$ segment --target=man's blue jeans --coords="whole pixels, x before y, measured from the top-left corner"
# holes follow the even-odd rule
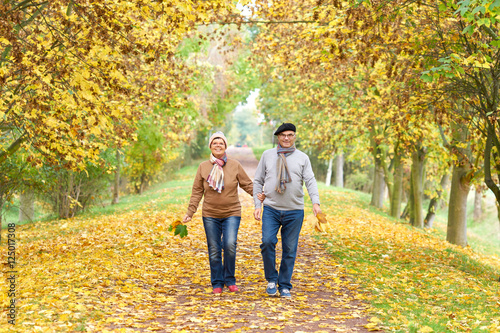
[[[237,236],[241,218],[238,215],[225,218],[202,217],[207,240],[209,259],[211,274],[211,283],[213,288],[222,288],[225,286],[236,285],[235,272],[235,265],[237,241]],[[222,249],[224,252],[224,260],[222,260]]]
[[[262,218],[262,236],[261,253],[263,258],[265,277],[267,281],[277,283],[279,290],[292,288],[291,279],[296,258],[299,236],[303,222],[304,214],[304,210],[297,210],[283,211],[274,209],[268,206],[264,206]],[[282,252],[282,257],[279,272],[276,269],[276,245],[278,240],[277,234],[281,226]]]

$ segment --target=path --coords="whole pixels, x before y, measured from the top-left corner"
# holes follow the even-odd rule
[[[242,204],[242,222],[239,230],[236,275],[239,292],[231,293],[226,289],[219,295],[212,294],[205,238],[200,216],[196,214],[189,226],[189,237],[182,239],[170,236],[159,244],[151,263],[142,267],[144,277],[128,281],[142,287],[132,296],[133,306],[121,307],[120,313],[112,308],[106,311],[115,311],[113,318],[107,318],[107,329],[121,329],[125,331],[196,332],[279,332],[289,333],[310,332],[368,332],[367,304],[362,302],[363,296],[348,278],[335,261],[311,236],[313,232],[310,222],[312,216],[308,216],[301,235],[297,260],[292,281],[292,300],[266,296],[265,289],[267,283],[264,278],[260,251],[261,223],[253,219],[253,199],[246,193],[239,193]],[[257,163],[250,148],[230,148],[228,155],[241,161],[247,172],[253,177]],[[277,254],[281,254],[281,246],[278,242]],[[138,291],[144,293],[139,299]]]
[[[239,276],[240,294],[224,293],[222,297],[229,297],[230,303],[252,299],[249,309],[244,307],[236,311],[229,311],[229,317],[240,321],[226,331],[233,331],[238,328],[246,332],[278,331],[283,332],[369,332],[364,326],[369,322],[365,312],[367,306],[356,299],[360,297],[355,287],[337,268],[334,259],[314,240],[310,236],[310,230],[301,234],[298,255],[293,278],[293,297],[291,301],[265,295],[266,282],[263,276],[260,251],[258,246],[260,242],[260,223],[252,219],[253,203],[247,193],[240,193],[244,214],[239,235],[237,266],[240,270]],[[240,162],[248,174],[253,180],[258,163],[251,149],[247,147],[229,147],[227,154]],[[216,331],[221,331],[220,323],[215,321],[210,324]],[[279,241],[277,254],[281,254],[281,245]]]
[[[227,155],[231,158],[238,160],[242,165],[249,176],[253,179],[255,174],[256,169],[258,165],[258,161],[255,157],[251,148],[249,147],[238,147],[230,146],[227,150]]]

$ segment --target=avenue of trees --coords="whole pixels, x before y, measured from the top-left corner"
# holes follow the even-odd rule
[[[498,117],[499,69],[500,64],[498,35],[500,3],[491,1],[432,2],[420,1],[357,1],[347,2],[320,0],[299,2],[290,0],[277,3],[254,1],[251,19],[259,29],[253,48],[255,62],[266,76],[262,80],[262,108],[269,119],[293,121],[299,124],[300,142],[305,147],[320,153],[322,158],[336,163],[358,161],[358,166],[372,164],[371,205],[382,207],[386,187],[390,201],[390,215],[408,217],[414,227],[431,226],[437,204],[441,199],[449,176],[451,184],[448,208],[447,240],[453,243],[466,246],[466,200],[472,184],[486,184],[500,204],[500,194],[498,176],[500,169]],[[423,196],[431,198],[429,207],[423,207]],[[405,210],[401,209],[404,192],[408,198]]]
[[[98,202],[109,193],[113,193],[112,203],[119,202],[120,188],[140,193],[151,183],[162,179],[168,170],[203,152],[205,137],[211,129],[225,125],[228,113],[255,88],[253,82],[247,79],[252,70],[243,59],[243,41],[249,36],[232,27],[209,25],[214,22],[223,21],[235,12],[236,3],[225,1],[130,1],[92,2],[67,0],[45,1],[3,1],[0,6],[0,211],[11,203],[14,194],[20,195],[20,219],[33,219],[33,203],[37,198],[57,216],[68,218]]]
[[[308,151],[328,183],[362,189],[370,182],[371,204],[381,209],[387,192],[391,216],[408,219],[415,228],[432,227],[435,211],[442,200],[448,200],[448,242],[466,246],[466,204],[470,188],[486,185],[500,204],[500,137],[498,113],[500,69],[499,36],[500,2],[471,0],[458,2],[305,0],[263,1],[130,1],[92,2],[61,0],[49,1],[2,1],[0,10],[0,210],[17,194],[29,219],[36,196],[43,199],[59,217],[72,217],[110,191],[116,204],[125,179],[129,190],[140,194],[151,183],[162,179],[170,168],[200,156],[209,133],[215,129],[230,130],[232,110],[255,88],[260,88],[258,106],[269,125],[285,121],[297,123],[300,148]],[[245,122],[241,114],[236,114],[234,122]],[[429,205],[424,207],[424,198],[430,199]],[[239,11],[246,4],[244,16]]]

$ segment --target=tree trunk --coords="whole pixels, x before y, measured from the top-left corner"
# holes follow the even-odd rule
[[[141,196],[144,191],[146,186],[146,174],[143,172],[141,176],[141,180],[139,188],[139,193]]]
[[[385,151],[378,140],[376,139],[378,130],[376,124],[371,124],[370,129],[370,140],[374,162],[374,172],[373,177],[372,196],[370,205],[374,206],[378,208],[383,208],[383,203],[385,192],[385,185],[386,187],[384,167],[385,163]]]
[[[327,171],[326,178],[325,182],[326,186],[330,186],[331,182],[332,169],[333,163],[333,155],[329,160],[328,167]]]
[[[59,177],[60,181],[60,189],[59,198],[60,196],[59,205],[59,217],[65,219],[70,218],[70,211],[72,203],[72,195],[74,183],[74,176],[72,172],[68,172],[67,174],[63,174]]]
[[[476,186],[475,191],[474,204],[473,217],[473,221],[476,222],[481,222],[482,212],[482,191],[479,186]]]
[[[414,225],[415,221],[415,210],[414,199],[413,180],[412,182],[413,176],[411,171],[410,176],[410,189],[408,197],[408,201],[407,208],[408,206],[407,214],[409,219],[409,223],[410,225]]]
[[[435,197],[433,198],[432,198],[429,204],[427,214],[424,220],[424,227],[427,228],[432,228],[433,224],[433,222],[435,219],[435,214],[437,207],[439,198]]]
[[[373,185],[371,202],[370,204],[378,208],[383,208],[383,201],[385,192],[385,188],[384,173],[383,168],[381,165],[380,161],[376,160]]]
[[[394,157],[394,168],[393,185],[393,189],[391,193],[390,204],[390,216],[394,217],[399,218],[401,214],[401,206],[403,190],[403,169],[404,165],[401,160],[401,156],[397,153]]]
[[[500,188],[492,178],[491,171],[491,165],[492,143],[494,137],[495,139],[496,135],[493,128],[488,128],[488,133],[485,147],[484,156],[484,175],[485,183],[495,196],[496,200],[497,213],[497,217],[500,223]]]
[[[3,195],[0,195],[0,246],[1,244],[1,240],[2,240],[1,236],[2,232],[3,213]]]
[[[448,215],[447,237],[447,241],[453,244],[463,246],[467,246],[467,226],[466,222],[467,212],[467,199],[470,188],[468,176],[470,168],[466,162],[464,165],[454,166],[452,175],[450,195]]]
[[[447,200],[445,200],[447,197],[448,192],[449,194],[450,182],[450,170],[448,170],[448,172],[442,177],[441,182],[442,194],[439,200],[438,204],[441,209],[445,208],[447,204]]]
[[[111,204],[115,204],[119,203],[119,197],[120,177],[120,173],[121,165],[119,149],[117,147],[116,152],[116,159],[117,163],[116,167],[114,183],[113,192],[113,196]]]
[[[34,209],[35,197],[33,191],[30,189],[26,189],[25,191],[21,193],[20,198],[19,221],[20,222],[29,221],[33,221],[34,217]]]
[[[423,188],[424,172],[425,150],[420,147],[412,154],[411,178],[413,191],[413,204],[414,220],[412,225],[419,228],[424,228],[423,203]]]
[[[343,188],[344,186],[344,174],[343,170],[344,166],[344,156],[342,152],[339,152],[335,158],[335,186],[338,187]]]
[[[435,213],[437,209],[439,204],[442,199],[445,188],[449,178],[448,172],[442,176],[440,183],[440,187],[437,191],[436,195],[430,201],[427,214],[424,220],[424,226],[427,228],[432,228],[434,219],[435,219]]]
[[[453,168],[450,193],[448,213],[447,242],[461,246],[467,246],[467,199],[470,189],[470,180],[473,176],[471,153],[471,148],[469,144],[469,133],[467,125],[456,123],[452,123],[453,137],[454,142],[465,144],[466,147],[450,146],[450,150],[457,156],[458,160],[454,163]],[[488,153],[488,138],[485,147],[485,165]],[[489,170],[485,170],[485,178]]]

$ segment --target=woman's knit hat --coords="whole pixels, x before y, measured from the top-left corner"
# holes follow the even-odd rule
[[[228,145],[227,140],[223,132],[219,131],[218,131],[213,134],[212,135],[209,140],[208,147],[211,148],[212,141],[217,138],[219,138],[223,140],[227,149]]]

